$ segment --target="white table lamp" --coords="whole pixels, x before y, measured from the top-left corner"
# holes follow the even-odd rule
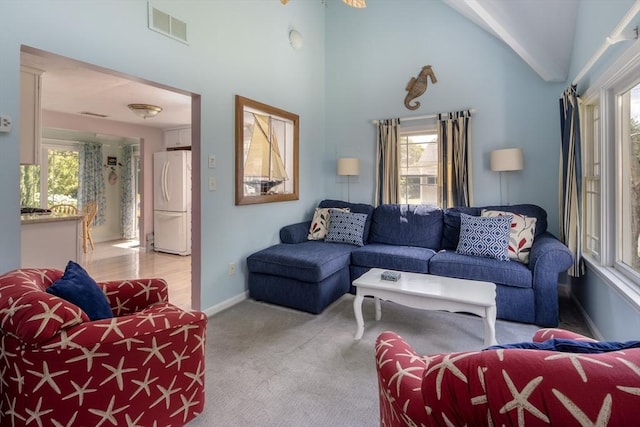
[[[502,172],[523,170],[524,165],[522,148],[507,148],[505,149],[500,149],[492,151],[490,157],[490,167],[492,171],[500,172],[500,204],[502,204]],[[508,204],[508,183],[507,181],[506,195],[507,202]]]
[[[358,158],[339,158],[337,165],[337,174],[340,176],[347,176],[348,198],[349,203],[350,201],[350,196],[349,192],[350,182],[350,176],[355,176],[359,175],[360,171],[360,162]]]

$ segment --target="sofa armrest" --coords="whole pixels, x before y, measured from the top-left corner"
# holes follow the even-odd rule
[[[280,229],[280,237],[281,243],[285,243],[292,244],[301,243],[308,240],[307,238],[311,224],[311,220],[299,223],[288,225]]]
[[[42,344],[42,349],[91,348],[98,343],[102,346],[116,344],[129,351],[131,343],[151,343],[152,339],[162,334],[175,337],[175,341],[186,341],[190,335],[199,335],[201,351],[204,351],[204,340],[207,317],[202,311],[186,311],[169,303],[157,303],[132,314],[89,322],[69,328]]]
[[[545,328],[537,330],[534,335],[532,341],[535,342],[542,342],[546,341],[550,339],[569,339],[579,341],[592,342],[596,342],[596,340],[582,335],[578,333],[563,329],[553,328]]]
[[[113,312],[115,316],[121,316],[127,314],[138,312],[156,303],[168,302],[168,288],[165,280],[158,278],[148,278],[146,279],[138,279],[98,282],[98,284],[106,295]]]
[[[546,232],[535,238],[531,249],[529,267],[532,273],[532,284],[535,302],[535,323],[540,326],[547,327],[554,327],[558,325],[558,275],[569,268],[573,262],[573,257],[569,249],[550,233]]]
[[[531,248],[530,256],[529,267],[535,273],[537,269],[541,269],[553,271],[556,275],[567,270],[573,262],[573,257],[571,252],[563,243],[550,233],[546,232],[536,237]]]
[[[539,350],[515,349],[503,349],[468,353],[443,354],[431,356],[422,386],[424,406],[432,409],[427,417],[431,422],[422,421],[423,425],[487,426],[516,425],[553,425],[563,426],[589,424],[586,420],[606,420],[604,424],[613,426],[632,425],[628,414],[637,413],[637,367],[640,349],[634,349],[596,354],[581,354]]]
[[[427,364],[424,358],[418,355],[411,346],[395,333],[387,331],[378,336],[375,350],[379,392],[380,425],[390,426],[399,425],[420,425],[419,420],[423,419],[425,410],[420,388]]]

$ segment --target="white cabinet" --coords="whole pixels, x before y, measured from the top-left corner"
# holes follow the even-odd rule
[[[22,216],[21,227],[21,264],[22,268],[33,267],[40,267],[55,268],[63,270],[70,259],[76,262],[81,261],[82,233],[82,216],[74,215],[69,215],[64,217],[44,216],[39,217],[33,216]]]
[[[165,144],[166,148],[185,147],[191,147],[191,128],[183,128],[181,129],[173,129],[164,131],[164,136]]]
[[[42,71],[28,67],[21,67],[20,91],[20,164],[39,164],[41,137],[41,77]]]

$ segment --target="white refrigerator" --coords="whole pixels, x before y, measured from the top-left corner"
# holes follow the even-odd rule
[[[181,255],[191,255],[191,151],[185,150],[154,152],[154,250],[164,252]]]

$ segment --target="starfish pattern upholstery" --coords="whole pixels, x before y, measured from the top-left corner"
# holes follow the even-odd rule
[[[204,409],[205,334],[207,319],[203,312],[183,310],[169,303],[166,281],[156,278],[98,282],[112,309],[114,318],[91,321],[80,308],[44,290],[64,274],[58,269],[31,269],[17,269],[0,276],[0,426],[182,426],[196,416]]]
[[[563,353],[545,350],[501,349],[421,356],[397,334],[387,331],[378,336],[375,347],[379,390],[380,418],[381,426],[596,426],[637,426],[640,403],[640,348],[620,350],[596,354]],[[533,342],[541,342],[551,338],[594,341],[589,338],[566,330],[546,328],[538,330],[533,336]]]

